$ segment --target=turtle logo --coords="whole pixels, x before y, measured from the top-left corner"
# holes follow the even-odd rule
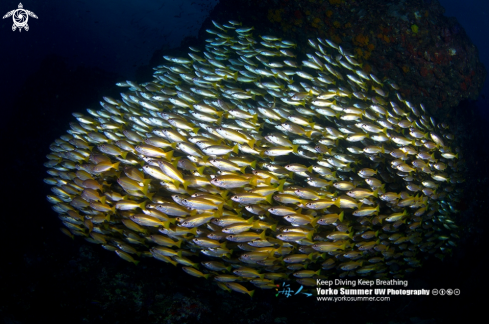
[[[3,16],[3,19],[7,18],[11,16],[13,17],[13,21],[12,30],[14,31],[18,28],[20,33],[23,27],[27,32],[29,29],[29,27],[27,23],[28,19],[29,15],[30,16],[37,19],[38,17],[33,12],[23,9],[23,6],[20,2],[17,9],[9,12]]]

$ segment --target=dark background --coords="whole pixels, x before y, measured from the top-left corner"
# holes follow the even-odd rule
[[[46,175],[43,164],[51,142],[66,131],[73,112],[96,107],[102,95],[118,96],[120,90],[114,83],[123,80],[146,81],[151,78],[152,67],[162,62],[161,56],[180,46],[197,43],[196,37],[202,24],[218,1],[52,1],[23,1],[24,8],[35,13],[40,19],[29,18],[30,31],[11,32],[12,18],[0,21],[0,120],[2,147],[0,176],[2,192],[0,275],[0,323],[36,323],[61,320],[77,323],[133,323],[139,321],[154,323],[234,322],[241,323],[291,323],[299,320],[305,323],[341,322],[368,323],[451,323],[458,319],[466,321],[484,313],[489,290],[487,268],[488,242],[486,236],[488,224],[489,87],[487,81],[478,101],[461,102],[456,118],[469,167],[461,223],[463,238],[453,257],[443,262],[435,259],[428,262],[409,279],[410,287],[429,289],[436,288],[461,288],[461,296],[398,297],[387,303],[318,303],[305,297],[278,298],[270,291],[257,291],[253,300],[237,294],[227,294],[205,281],[188,276],[180,270],[154,260],[145,260],[135,267],[111,253],[77,238],[74,242],[59,232],[61,224],[45,198],[50,188],[41,181]],[[478,0],[440,0],[448,16],[455,16],[478,48],[481,61],[489,67],[489,2]],[[0,15],[17,8],[18,1],[1,1]]]

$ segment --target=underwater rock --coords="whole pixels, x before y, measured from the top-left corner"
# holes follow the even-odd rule
[[[273,33],[281,38],[297,40],[298,46],[297,51],[303,54],[308,53],[307,39],[319,37],[327,38],[341,45],[356,56],[366,72],[371,72],[396,80],[400,87],[399,92],[416,104],[423,103],[430,107],[430,113],[438,118],[445,118],[463,99],[476,100],[486,79],[486,69],[480,61],[478,51],[455,18],[443,16],[445,10],[437,0],[430,1],[416,0],[389,0],[380,2],[375,0],[325,0],[299,1],[279,0],[271,1],[237,0],[228,1],[224,0],[219,3],[211,14],[211,18],[215,20],[237,19],[247,25],[253,25],[259,34]],[[412,26],[417,26],[417,32],[413,32]],[[203,26],[211,25],[210,19]]]

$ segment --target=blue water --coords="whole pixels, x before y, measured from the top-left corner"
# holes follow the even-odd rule
[[[87,0],[70,1],[52,0],[50,1],[23,1],[24,9],[31,10],[40,18],[29,18],[30,30],[21,32],[11,30],[12,22],[11,18],[0,20],[0,87],[5,105],[9,106],[13,95],[18,91],[29,75],[38,68],[40,63],[46,56],[54,54],[64,58],[69,67],[74,68],[81,65],[101,68],[107,71],[115,72],[129,79],[133,78],[137,68],[148,63],[155,49],[177,47],[186,36],[196,36],[201,24],[219,0],[207,0],[119,1],[113,0],[101,1]],[[480,60],[489,68],[489,44],[486,39],[489,34],[489,1],[475,0],[458,1],[452,0],[439,0],[446,9],[446,16],[455,16],[479,50]],[[480,98],[478,103],[483,117],[489,119],[489,86],[487,82],[482,93],[485,98]],[[1,15],[18,7],[18,0],[4,0],[0,6]]]
[[[439,1],[446,10],[445,16],[452,17],[456,17],[458,21],[463,27],[470,38],[479,51],[479,55],[481,62],[485,65],[486,69],[489,67],[489,44],[488,40],[489,30],[489,1],[477,0],[467,0],[463,1],[447,0],[441,0]],[[489,82],[486,80],[484,87],[481,93],[485,98],[481,97],[478,99],[477,106],[482,117],[489,121]]]
[[[8,97],[4,99],[9,102],[31,73],[39,68],[40,63],[46,56],[55,55],[62,57],[71,69],[81,65],[100,68],[110,72],[115,72],[132,80],[137,67],[148,64],[154,51],[161,48],[176,48],[184,38],[190,36],[196,37],[201,24],[218,1],[214,0],[203,0],[153,1],[149,0],[133,1],[125,1],[109,0],[105,1],[83,0],[73,1],[51,0],[49,1],[22,1],[24,8],[35,13],[39,19],[29,17],[28,23],[30,27],[29,31],[13,32],[11,28],[13,22],[11,17],[0,21],[0,91]],[[2,16],[9,11],[18,8],[19,1],[6,0],[0,2],[0,11]]]

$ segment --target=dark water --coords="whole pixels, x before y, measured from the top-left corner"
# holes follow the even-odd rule
[[[161,62],[161,56],[184,43],[192,45],[203,22],[217,1],[187,1],[148,1],[128,2],[65,1],[23,2],[24,8],[33,11],[39,18],[29,18],[30,31],[11,32],[12,18],[2,20],[0,26],[0,72],[2,161],[1,166],[2,191],[0,285],[0,321],[7,323],[32,323],[66,321],[77,323],[198,323],[216,322],[259,323],[292,323],[298,321],[306,323],[453,323],[455,319],[467,321],[484,313],[489,291],[487,271],[487,240],[489,197],[489,87],[487,82],[478,100],[461,103],[456,115],[469,167],[462,219],[463,239],[451,258],[442,262],[436,259],[428,262],[409,279],[410,286],[423,289],[444,288],[461,289],[461,296],[398,297],[387,303],[346,302],[340,303],[318,303],[305,297],[281,298],[268,291],[257,292],[253,300],[241,295],[224,293],[203,280],[188,276],[178,269],[162,264],[155,260],[144,260],[137,268],[118,258],[113,254],[78,238],[73,242],[59,232],[60,223],[45,197],[49,189],[41,180],[45,175],[44,161],[50,143],[65,132],[73,112],[96,106],[102,95],[118,96],[120,90],[113,83],[123,80],[145,81],[151,79],[151,68]],[[488,22],[489,2],[473,0],[461,1],[439,1],[447,10],[446,15],[456,17],[479,50],[481,61],[489,67]],[[18,7],[17,1],[3,1],[0,5],[3,14]]]

